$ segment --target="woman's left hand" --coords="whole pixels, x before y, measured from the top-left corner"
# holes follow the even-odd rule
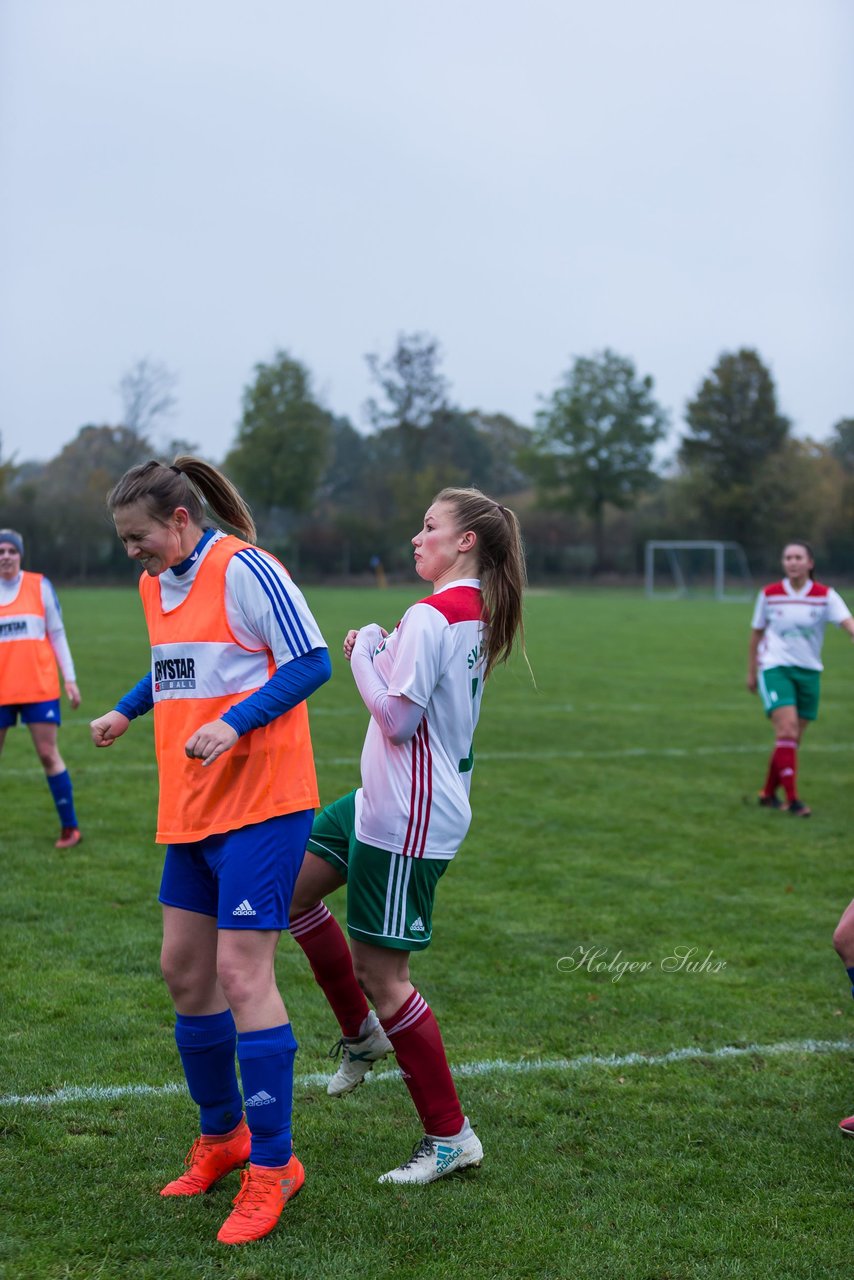
[[[190,758],[201,759],[205,767],[214,761],[237,742],[239,735],[223,720],[219,719],[202,726],[190,737],[185,745],[185,754]]]
[[[81,696],[77,684],[72,681],[65,681],[65,691],[72,709],[76,709],[80,706],[81,700]]]

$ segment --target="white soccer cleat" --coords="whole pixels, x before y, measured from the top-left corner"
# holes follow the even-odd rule
[[[393,1052],[393,1046],[385,1033],[375,1012],[371,1009],[365,1022],[365,1030],[360,1037],[342,1037],[329,1053],[330,1058],[342,1051],[342,1059],[337,1071],[328,1082],[327,1093],[334,1097],[341,1097],[351,1092],[361,1084],[375,1063]]]
[[[411,1184],[428,1184],[454,1171],[481,1165],[483,1157],[483,1148],[466,1117],[464,1128],[458,1136],[450,1138],[426,1135],[417,1143],[409,1160],[400,1166],[379,1177],[378,1183]]]

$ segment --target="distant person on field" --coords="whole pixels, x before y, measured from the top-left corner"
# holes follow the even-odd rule
[[[108,713],[91,723],[94,745],[108,748],[126,731],[131,720],[152,708],[160,785],[157,842],[167,845],[160,894],[163,911],[162,970],[176,1010],[175,1036],[191,1097],[199,1105],[201,1134],[188,1153],[186,1172],[163,1188],[163,1196],[199,1195],[249,1160],[233,1210],[217,1235],[222,1244],[240,1244],[263,1237],[274,1228],[285,1204],[303,1186],[304,1169],[292,1150],[291,1125],[295,1039],[275,978],[274,959],[280,931],[288,927],[290,901],[318,798],[305,699],[332,674],[327,648],[303,596],[274,557],[256,547],[253,518],[238,492],[217,469],[193,457],[181,456],[171,467],[152,461],[130,469],[110,493],[107,503],[128,556],[144,568],[139,587],[151,643],[151,671]],[[204,504],[241,534],[244,541],[209,525]],[[240,1067],[243,1100],[236,1076],[235,1053]]]
[[[371,716],[361,756],[361,788],[325,808],[316,818],[294,895],[291,934],[302,947],[341,1027],[342,1063],[328,1085],[330,1095],[343,1096],[360,1084],[374,1063],[394,1051],[424,1130],[410,1158],[378,1179],[385,1184],[422,1184],[482,1161],[483,1149],[460,1105],[434,1013],[410,981],[409,952],[425,950],[431,940],[433,903],[437,885],[465,836],[471,820],[469,795],[474,757],[473,740],[485,681],[497,663],[507,660],[521,627],[525,566],[518,522],[513,512],[474,489],[445,489],[437,495],[413,541],[416,574],[434,587],[432,594],[410,607],[390,635],[376,623],[348,632],[343,644],[356,685]],[[346,882],[349,945],[322,898]]]
[[[27,725],[46,777],[60,821],[60,834],[54,846],[62,850],[77,845],[82,839],[75,811],[71,779],[57,746],[60,711],[59,667],[71,707],[76,710],[81,700],[75,677],[74,664],[65,633],[59,601],[49,580],[40,574],[22,570],[24,540],[16,530],[0,528],[0,753],[8,730],[20,720]]]
[[[764,787],[758,797],[760,805],[783,810],[794,816],[809,817],[812,811],[797,795],[798,748],[808,724],[817,718],[820,688],[821,654],[826,623],[841,625],[854,639],[854,620],[838,592],[813,580],[814,556],[808,543],[796,540],[785,545],[781,558],[786,577],[760,590],[754,611],[749,649],[747,687],[752,693],[758,690],[775,733],[775,743]],[[776,792],[782,786],[785,798],[782,802]]]

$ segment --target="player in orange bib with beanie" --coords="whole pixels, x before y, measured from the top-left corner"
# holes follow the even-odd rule
[[[79,844],[81,836],[74,805],[71,779],[56,742],[60,723],[60,690],[58,666],[61,670],[71,708],[77,710],[81,700],[71,653],[67,642],[58,599],[50,581],[41,574],[21,570],[24,542],[17,530],[0,528],[0,753],[8,730],[20,720],[28,727],[47,780],[60,822],[60,833],[55,845],[62,850]]]
[[[256,547],[254,522],[239,493],[223,474],[202,460],[182,455],[169,467],[153,461],[132,468],[111,491],[107,503],[128,556],[143,567],[140,590],[151,646],[151,670],[106,714],[90,725],[95,746],[111,747],[135,717],[152,709],[160,786],[156,840],[167,846],[160,892],[163,915],[162,970],[176,1010],[175,1038],[191,1097],[198,1104],[201,1130],[186,1159],[186,1171],[161,1189],[166,1198],[202,1194],[230,1172],[244,1166],[241,1188],[217,1239],[227,1245],[246,1243],[269,1234],[306,1177],[291,1143],[293,1066],[297,1045],[275,977],[274,958],[280,932],[289,926],[290,902],[318,797],[305,699],[332,674],[326,645],[300,591],[277,559]],[[242,535],[236,538],[212,526],[207,510]]]
[[[409,952],[426,949],[432,937],[432,907],[437,884],[466,835],[471,818],[469,796],[474,760],[473,738],[485,682],[496,664],[507,659],[521,630],[525,563],[518,521],[512,511],[475,489],[444,489],[435,497],[413,542],[416,574],[432,585],[432,593],[412,606],[389,635],[376,623],[348,633],[343,646],[358,690],[371,716],[361,758],[361,787],[325,808],[316,818],[294,897],[291,928],[340,1024],[342,1061],[327,1087],[333,1097],[355,1090],[375,1062],[394,1052],[424,1130],[409,1159],[380,1177],[381,1184],[421,1185],[483,1161],[482,1145],[461,1108],[434,1013],[410,980]],[[322,898],[346,882],[349,944]]]

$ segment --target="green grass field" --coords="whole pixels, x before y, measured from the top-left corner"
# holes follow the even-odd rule
[[[142,674],[148,662],[140,607],[133,591],[64,591],[63,605],[85,705],[66,717],[60,742],[74,779],[85,843],[70,853],[55,852],[56,818],[26,731],[10,732],[0,766],[3,964],[0,968],[0,1123],[2,1134],[0,1275],[18,1280],[145,1280],[330,1278],[565,1277],[581,1280],[700,1280],[707,1277],[848,1277],[854,1221],[854,1147],[835,1133],[836,1120],[854,1109],[854,1008],[829,936],[854,887],[849,838],[851,764],[854,747],[854,652],[842,632],[828,634],[821,720],[807,737],[800,776],[815,817],[804,822],[755,807],[771,739],[758,703],[743,690],[750,608],[702,601],[653,603],[632,592],[531,592],[527,605],[528,648],[537,689],[520,661],[498,674],[487,691],[476,746],[472,832],[439,890],[431,950],[413,960],[414,980],[437,1012],[467,1110],[487,1150],[483,1167],[415,1191],[379,1187],[375,1178],[407,1155],[419,1127],[404,1087],[388,1070],[345,1101],[329,1100],[319,1079],[337,1031],[299,949],[285,936],[279,949],[279,977],[299,1041],[294,1135],[308,1181],[273,1236],[231,1252],[214,1241],[238,1184],[234,1174],[208,1196],[180,1203],[161,1200],[157,1188],[175,1174],[194,1135],[195,1111],[181,1085],[169,1000],[158,973],[160,854],[152,842],[156,784],[149,723],[139,721],[110,752],[91,749],[86,726]],[[355,785],[366,717],[339,652],[344,629],[373,619],[392,625],[416,593],[309,590],[307,594],[334,652],[335,678],[312,699],[312,723],[323,801]],[[646,965],[618,978],[595,963]],[[665,962],[692,949],[698,971]]]

